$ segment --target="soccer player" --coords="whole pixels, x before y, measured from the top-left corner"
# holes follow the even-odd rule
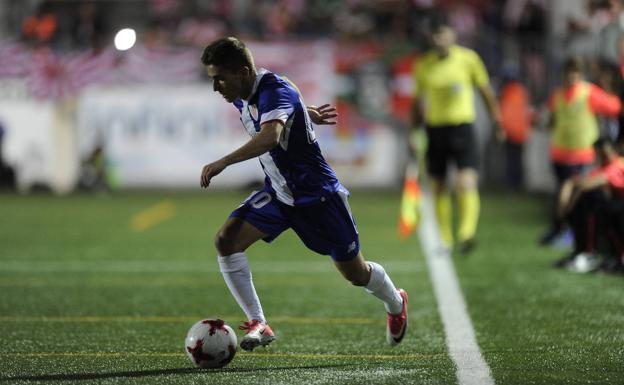
[[[564,64],[564,77],[563,87],[554,91],[549,100],[549,108],[551,112],[551,120],[550,125],[552,130],[550,148],[550,155],[557,182],[557,197],[561,191],[561,187],[566,180],[584,172],[593,164],[595,157],[595,152],[593,144],[599,136],[599,130],[596,115],[617,116],[621,110],[621,103],[618,97],[610,94],[593,84],[583,80],[583,67],[581,59],[571,56]],[[553,212],[550,228],[539,240],[542,245],[550,244],[558,237],[563,227],[562,223],[557,215]]]
[[[324,158],[316,141],[312,123],[328,123],[334,109],[324,106],[317,108],[305,106],[297,88],[284,78],[265,69],[256,69],[251,52],[239,39],[229,37],[216,40],[205,48],[202,59],[215,90],[238,109],[244,127],[251,137],[249,141],[231,153],[203,167],[200,186],[207,188],[212,178],[231,165],[257,156],[266,176],[263,190],[253,194],[233,211],[217,234],[215,241],[220,268],[227,286],[249,320],[240,329],[247,331],[240,344],[243,350],[252,350],[259,345],[266,346],[276,338],[267,322],[254,286],[246,255],[247,248],[260,239],[269,242],[291,227],[307,247],[320,254],[331,256],[337,268],[347,280],[356,286],[360,286],[383,302],[388,315],[386,338],[389,345],[396,345],[403,339],[407,325],[407,292],[396,288],[382,266],[373,262],[366,262],[361,252],[358,232],[347,201],[348,193]]]
[[[414,69],[415,91],[412,110],[412,127],[417,130],[424,122],[428,139],[428,147],[426,155],[427,171],[432,181],[436,215],[442,241],[446,247],[453,248],[455,241],[452,226],[452,204],[450,189],[446,182],[448,166],[451,161],[456,164],[457,172],[455,184],[458,207],[458,225],[457,234],[459,250],[462,254],[469,252],[474,246],[480,208],[480,202],[478,190],[478,154],[473,126],[476,116],[472,89],[476,87],[485,101],[492,118],[496,123],[501,119],[497,102],[489,85],[489,78],[484,65],[476,52],[455,44],[456,36],[451,27],[441,21],[432,27],[432,49],[424,54],[416,63]],[[499,129],[497,133],[499,137],[504,135]]]

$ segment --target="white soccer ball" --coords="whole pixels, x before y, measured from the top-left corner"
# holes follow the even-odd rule
[[[220,319],[207,319],[196,322],[190,329],[185,340],[185,351],[190,360],[199,367],[204,368],[221,368],[228,364],[235,356],[237,343],[237,338],[232,328]]]

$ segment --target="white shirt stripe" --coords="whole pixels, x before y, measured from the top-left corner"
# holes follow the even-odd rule
[[[271,183],[271,187],[275,190],[277,198],[282,202],[290,206],[294,206],[294,198],[291,191],[287,185],[287,181],[286,180],[277,167],[270,154],[268,152],[259,156],[260,161],[264,168],[265,172],[269,178]]]

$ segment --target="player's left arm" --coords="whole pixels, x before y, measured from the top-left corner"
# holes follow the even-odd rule
[[[596,174],[583,177],[574,181],[572,191],[566,205],[562,210],[562,212],[569,212],[576,204],[582,195],[586,193],[603,187],[608,186],[608,179],[605,173],[603,172]]]
[[[329,104],[324,104],[320,106],[306,106],[306,109],[310,118],[314,124],[321,125],[336,125],[336,118],[338,115],[335,107]]]
[[[607,186],[609,182],[606,174],[607,173],[603,172],[596,175],[588,176],[580,179],[577,185],[579,192],[583,193]]]
[[[212,178],[220,173],[228,166],[237,163],[259,156],[272,149],[279,144],[279,139],[283,131],[284,123],[280,120],[271,120],[262,124],[259,132],[253,138],[233,152],[214,162],[203,167],[201,178],[201,186],[207,189]]]
[[[308,105],[310,106],[305,106],[311,120],[314,124],[321,125],[336,125],[336,119],[335,119],[338,115],[335,107],[329,104],[324,104],[320,106]],[[303,96],[300,90],[292,80],[285,76],[281,77],[288,82],[297,92],[303,102]]]
[[[493,91],[489,85],[486,85],[478,87],[479,92],[483,98],[486,103],[486,105],[493,121],[497,123],[500,122],[500,113],[499,106],[496,99],[495,95]]]
[[[320,106],[310,105],[305,105],[307,113],[313,123],[319,125],[336,125],[336,119],[338,115],[335,107],[327,103]],[[303,97],[297,86],[289,80],[289,81],[295,88],[299,94],[303,101]]]
[[[589,94],[589,103],[593,112],[599,114],[613,117],[618,115],[621,111],[621,100],[615,95],[611,94],[599,87],[591,83]]]
[[[484,64],[477,53],[473,53],[471,60],[469,64],[473,81],[485,103],[494,126],[496,137],[500,140],[504,140],[505,136],[504,130],[502,128],[500,123],[502,119],[499,106],[495,95],[490,85],[488,74]]]
[[[499,106],[493,91],[489,85],[485,85],[477,87],[481,95],[484,100],[490,115],[493,127],[495,131],[496,138],[500,141],[504,141],[506,137],[505,131],[502,127],[501,122],[502,120],[500,111]]]

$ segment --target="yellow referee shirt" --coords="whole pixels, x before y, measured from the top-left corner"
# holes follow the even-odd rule
[[[473,86],[487,86],[490,80],[484,65],[477,53],[472,50],[454,44],[449,50],[449,55],[442,58],[433,50],[426,53],[418,60],[414,67],[415,95],[423,100],[425,108],[425,123],[429,126],[456,125],[466,123],[473,123],[475,119],[474,93]]]

